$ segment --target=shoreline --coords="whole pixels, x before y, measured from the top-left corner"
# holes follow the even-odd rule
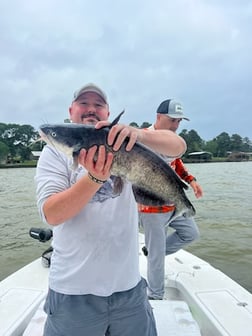
[[[21,165],[23,164],[9,164],[5,165],[0,165],[0,169],[16,168],[36,168],[36,163],[35,165],[33,164]]]
[[[213,159],[210,161],[203,161],[197,160],[199,161],[194,160],[190,160],[182,158],[183,162],[186,164],[191,164],[196,163],[196,164],[200,163],[204,164],[205,163],[217,163],[238,162],[252,162],[252,159],[246,160],[241,160],[239,161],[235,160],[231,161],[226,159],[228,158],[219,158]],[[15,168],[36,168],[37,164],[36,161],[35,163],[19,164],[0,164],[0,169]]]

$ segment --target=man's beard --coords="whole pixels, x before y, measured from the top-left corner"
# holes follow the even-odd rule
[[[85,124],[92,125],[97,124],[95,123],[101,120],[95,113],[88,113],[86,114],[82,114],[81,117],[82,123],[84,120],[85,119],[91,118],[94,120],[90,120],[85,123]]]

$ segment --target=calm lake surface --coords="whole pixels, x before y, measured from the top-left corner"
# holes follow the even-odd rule
[[[232,163],[217,163],[187,164],[189,171],[196,176],[203,188],[204,192],[203,198],[196,200],[191,190],[186,193],[196,208],[197,213],[195,218],[200,229],[201,239],[189,246],[187,250],[211,263],[215,267],[220,269],[247,289],[252,293],[252,166],[252,162],[242,162]],[[34,182],[35,168],[18,168],[16,169],[0,169],[0,280],[39,256],[48,247],[50,243],[41,243],[29,237],[29,228],[34,227],[43,227],[44,225],[39,218],[35,200],[35,187]]]

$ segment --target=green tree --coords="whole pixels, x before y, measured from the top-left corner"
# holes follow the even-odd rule
[[[217,144],[217,151],[215,154],[216,157],[223,157],[227,156],[228,152],[231,151],[231,141],[230,137],[227,132],[223,132],[215,138],[215,140]]]
[[[217,156],[218,150],[218,145],[216,139],[215,139],[208,141],[205,143],[204,150],[205,151],[209,152],[213,154],[213,156]]]
[[[143,122],[141,126],[139,127],[142,128],[147,128],[151,126],[152,124],[148,122]]]
[[[244,137],[242,141],[243,141],[243,151],[246,152],[251,152],[252,150],[252,143],[248,137]]]
[[[6,144],[7,148],[8,146],[10,156],[13,157],[15,156],[15,132],[18,126],[19,125],[13,124],[1,124],[0,130],[1,132],[1,141]]]
[[[193,152],[202,151],[204,148],[204,142],[195,130],[190,130],[189,132],[185,129],[184,129],[178,134],[184,139],[187,144],[187,149],[186,154]]]
[[[131,122],[129,125],[136,128],[139,128],[138,124],[135,122]]]
[[[31,151],[29,147],[32,143],[34,141],[38,138],[38,134],[31,125],[6,124],[0,123],[0,138],[3,143],[8,147],[9,154],[11,158],[15,157],[20,156],[22,161],[29,159]]]
[[[3,142],[0,141],[0,162],[5,162],[8,154],[9,150],[8,146]]]
[[[231,151],[243,151],[243,142],[242,137],[237,134],[233,134],[230,139]]]

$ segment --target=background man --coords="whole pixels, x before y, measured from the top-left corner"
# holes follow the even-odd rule
[[[199,230],[193,218],[186,218],[182,216],[178,217],[167,226],[167,223],[171,217],[175,208],[173,204],[168,204],[161,207],[146,206],[139,204],[138,206],[140,226],[143,227],[145,235],[145,245],[142,252],[148,257],[147,271],[148,289],[148,295],[150,299],[163,299],[165,290],[164,285],[165,261],[165,256],[175,252],[184,247],[195,240],[199,238]],[[183,113],[182,105],[178,102],[172,99],[167,99],[160,104],[157,110],[157,115],[155,123],[148,129],[163,130],[170,130],[174,132],[178,129],[180,122],[184,119],[189,120]],[[178,175],[193,188],[195,196],[198,198],[204,195],[202,189],[195,177],[188,172],[181,159],[176,159],[166,156],[162,157],[171,165]],[[174,231],[168,235],[168,228],[171,227]]]

